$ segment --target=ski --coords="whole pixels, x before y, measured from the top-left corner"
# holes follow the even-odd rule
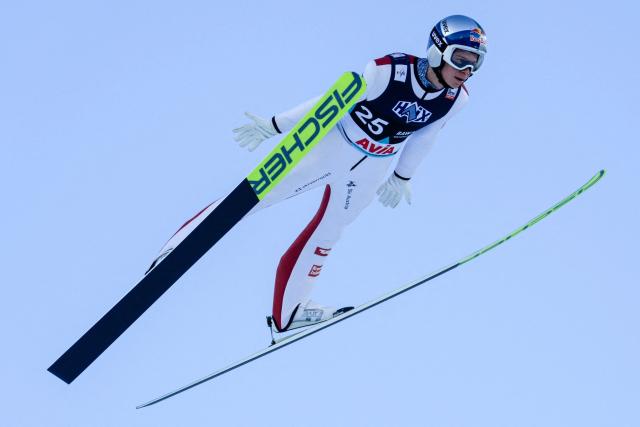
[[[340,78],[316,104],[246,178],[233,190],[174,249],[152,267],[134,287],[74,344],[49,367],[48,371],[69,384],[75,379],[92,363],[165,292],[282,180],[359,99],[366,89],[366,83],[358,73],[346,72]]]
[[[578,196],[598,182],[605,175],[605,170],[601,170],[580,188],[528,222],[500,239],[476,251],[454,263],[426,276],[412,282],[374,300],[359,306],[338,316],[283,338],[272,345],[260,351],[194,382],[164,395],[137,406],[137,409],[147,407],[167,399],[222,375],[296,342],[378,305],[421,285],[458,267],[486,253],[527,229],[548,216]]]

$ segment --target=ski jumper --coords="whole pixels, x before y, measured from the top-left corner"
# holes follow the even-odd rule
[[[468,99],[466,89],[449,89],[435,90],[426,79],[426,60],[409,55],[396,53],[371,61],[366,67],[363,76],[367,84],[367,90],[363,97],[353,108],[295,168],[262,200],[252,209],[251,213],[323,185],[324,189],[319,209],[308,224],[281,258],[276,272],[273,305],[273,320],[278,330],[286,330],[290,324],[297,308],[307,302],[331,252],[342,232],[372,200],[380,183],[385,179],[394,157],[400,153],[394,173],[401,179],[409,180],[433,144],[438,133],[445,123],[465,105]],[[276,115],[271,119],[275,129],[281,133],[288,131],[309,111],[319,98],[314,98],[288,111]],[[216,208],[218,202],[214,202],[186,223],[166,244],[156,262],[169,252],[205,217],[202,213]]]

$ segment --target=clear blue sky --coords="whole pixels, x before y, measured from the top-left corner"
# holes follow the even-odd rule
[[[637,130],[637,5],[632,2],[542,2],[310,2],[112,1],[4,2],[0,7],[0,162],[2,295],[0,299],[0,407],[0,424],[4,426],[424,426],[640,426],[640,355],[637,264],[639,157]],[[489,254],[420,288],[340,325],[164,403],[139,411],[134,406],[264,347],[269,341],[264,319],[270,308],[273,276],[279,257],[314,213],[322,194],[314,192],[263,211],[240,224],[70,387],[45,371],[49,365],[133,286],[167,238],[186,218],[233,187],[269,151],[271,143],[250,154],[234,145],[231,129],[244,123],[244,110],[269,117],[323,91],[345,70],[361,71],[368,60],[398,50],[423,56],[429,30],[438,18],[455,13],[469,14],[482,23],[489,37],[489,52],[482,70],[468,82],[472,101],[446,128],[413,180],[414,203],[391,211],[374,202],[344,234],[323,274],[315,299],[336,305],[361,303],[454,261],[512,230],[578,187],[602,167],[609,173],[599,185],[537,226]]]

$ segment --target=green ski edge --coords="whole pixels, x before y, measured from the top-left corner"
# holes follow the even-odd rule
[[[474,259],[500,245],[548,216],[578,196],[598,182],[605,174],[605,170],[601,170],[575,192],[566,197],[556,204],[506,236],[458,261],[431,274],[414,281],[374,300],[359,306],[354,309],[334,318],[312,326],[283,338],[273,345],[224,368],[210,374],[198,380],[164,395],[137,406],[138,409],[150,406],[174,396],[224,374],[300,340],[369,309],[427,282],[460,266]]]
[[[550,215],[594,185],[605,175],[606,171],[603,169],[596,174],[586,183],[576,191],[534,218],[524,225],[513,231],[508,235],[462,259],[458,264],[462,265],[500,245]]]
[[[366,89],[366,83],[363,78],[354,72],[346,72],[339,79],[315,105],[247,177],[257,197],[261,200],[293,169],[309,150],[313,148],[361,97]]]

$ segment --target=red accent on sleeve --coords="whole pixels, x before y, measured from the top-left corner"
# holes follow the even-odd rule
[[[380,66],[381,65],[386,65],[391,64],[391,57],[387,55],[388,56],[386,56],[376,59],[375,60],[376,65]]]

